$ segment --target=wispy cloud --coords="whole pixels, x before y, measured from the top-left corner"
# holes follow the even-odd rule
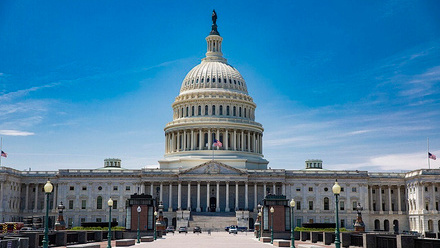
[[[28,136],[35,135],[33,134],[35,133],[31,132],[16,130],[0,130],[0,135],[11,136]]]
[[[41,89],[49,88],[54,87],[60,84],[61,83],[55,82],[53,83],[46,84],[44,85],[31,87],[26,89],[16,90],[18,91],[11,92],[1,95],[0,96],[0,101],[6,101],[21,97],[28,95],[31,92],[37,91]]]

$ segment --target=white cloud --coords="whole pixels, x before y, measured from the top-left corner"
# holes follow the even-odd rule
[[[32,132],[23,131],[15,130],[0,130],[0,135],[11,136],[30,136],[35,134]]]
[[[59,85],[59,83],[51,83],[44,85],[40,86],[36,86],[26,89],[19,90],[12,92],[7,93],[2,95],[0,95],[0,101],[4,101],[11,100],[15,98],[21,97],[27,95],[31,92],[46,88],[50,88]]]

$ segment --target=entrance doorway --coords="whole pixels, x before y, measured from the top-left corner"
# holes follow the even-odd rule
[[[211,197],[210,200],[209,207],[210,205],[209,210],[209,212],[215,212],[216,210],[216,199],[215,197]]]

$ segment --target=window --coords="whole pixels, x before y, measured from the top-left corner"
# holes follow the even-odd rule
[[[429,210],[429,206],[428,208],[429,204],[428,202],[425,202],[425,210]]]
[[[239,107],[239,117],[242,117],[242,109],[243,108]]]
[[[87,189],[87,186],[83,186],[82,189],[84,191],[88,190]]]
[[[208,105],[205,105],[205,113],[204,114],[205,116],[208,115],[208,111],[209,113],[208,109]]]
[[[117,218],[112,218],[112,222],[117,222]]]
[[[102,198],[103,197],[99,196],[97,198],[97,209],[102,209]]]
[[[324,199],[324,210],[329,210],[329,199],[330,198],[326,197]]]
[[[80,221],[81,223],[85,222],[86,219],[85,218],[81,218]]]
[[[297,210],[301,210],[301,201],[297,201],[296,204],[296,208]]]
[[[100,218],[96,218],[96,222],[102,222],[102,219]]]
[[[73,191],[74,190],[74,186],[70,186],[70,191]]]
[[[117,209],[117,202],[118,204],[117,200],[113,200],[113,209]]]
[[[344,187],[341,187],[341,192],[344,192]]]
[[[191,116],[194,116],[195,114],[195,108],[196,107],[192,106],[192,111]]]
[[[215,105],[213,105],[212,108],[212,115],[215,115],[216,109]]]
[[[313,201],[309,201],[309,210],[313,210]]]
[[[326,188],[325,186],[324,191],[327,192],[328,190],[327,186]]]
[[[340,210],[343,211],[345,210],[345,202],[344,201],[340,201],[339,206],[340,204]]]
[[[129,191],[130,190],[130,186],[126,186],[126,191]]]
[[[199,104],[198,109],[198,114],[200,117],[201,113],[201,106]]]
[[[236,116],[236,107],[234,105],[233,110],[233,116]]]
[[[341,224],[340,222],[340,227],[343,228],[345,227],[345,220],[343,219],[340,220]]]
[[[425,187],[425,192],[428,192],[428,187]]]
[[[230,114],[230,108],[228,105],[226,108],[226,115],[229,116]]]
[[[436,202],[435,205],[437,207],[435,207],[438,212],[439,208],[439,202]]]
[[[308,190],[310,192],[314,191],[313,190],[313,187],[309,187]]]
[[[69,209],[73,209],[74,201],[73,200],[69,200],[69,204],[68,207]]]
[[[86,200],[82,200],[81,207],[81,209],[86,209]]]
[[[185,116],[188,117],[189,113],[189,108],[187,106],[186,109]]]
[[[382,194],[384,194],[384,190],[382,188],[381,193]]]
[[[99,185],[98,190],[102,190],[102,186],[100,186]]]
[[[353,201],[352,204],[352,210],[356,210],[357,208],[357,201]]]
[[[301,188],[296,188],[296,191],[299,192],[301,191]]]
[[[224,106],[220,105],[219,110],[219,115],[223,115],[223,107]]]
[[[113,186],[113,190],[116,191],[118,190],[118,186]]]
[[[352,187],[352,192],[357,192],[357,188],[356,187]]]
[[[246,108],[244,108],[244,116],[246,119]]]
[[[435,186],[435,192],[439,191],[438,190],[437,186],[436,188]]]
[[[373,188],[372,193],[375,194],[375,189],[374,190]]]

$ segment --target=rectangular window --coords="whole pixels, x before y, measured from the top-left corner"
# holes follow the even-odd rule
[[[117,209],[117,202],[118,204],[117,200],[113,200],[113,209]]]
[[[72,228],[73,224],[73,218],[69,217],[68,220],[68,227],[71,228]]]
[[[435,192],[439,191],[438,190],[437,186],[436,188],[435,186]]]
[[[69,200],[69,204],[68,207],[69,209],[73,209],[73,207],[74,203],[73,205],[74,201],[73,200]]]
[[[96,222],[102,222],[102,219],[100,218],[96,218]]]
[[[301,188],[296,188],[296,191],[299,192],[301,191]]]
[[[384,194],[384,190],[382,188],[381,193],[382,194]]]
[[[86,185],[85,187],[84,185],[82,188],[83,191],[86,191],[87,189]]]
[[[395,191],[391,190],[391,194],[394,194],[394,192]]]
[[[85,218],[81,218],[80,221],[81,223],[85,222]]]
[[[82,200],[81,207],[81,209],[86,209],[86,200]]]
[[[126,186],[126,191],[129,191],[130,190],[130,186]]]
[[[116,191],[118,190],[118,186],[113,186],[113,190]]]
[[[353,206],[352,210],[356,210],[357,208],[357,201],[353,201],[352,206]]]
[[[425,187],[425,192],[428,192],[428,187]]]
[[[117,218],[112,218],[112,222],[117,222]]]
[[[341,228],[345,228],[345,219],[341,219],[340,222],[340,226]]]
[[[344,192],[344,187],[341,187],[341,192]]]
[[[308,190],[310,192],[314,191],[313,190],[313,187],[309,187]]]
[[[74,186],[70,186],[70,191],[73,191],[74,190]]]
[[[301,201],[297,201],[299,202],[296,202],[296,208],[297,210],[301,210]]]
[[[340,201],[340,210],[343,210],[341,211],[345,210],[345,202],[344,201]]]
[[[436,209],[438,212],[439,208],[439,202],[434,203],[436,204]]]
[[[429,204],[428,202],[425,202],[425,209],[428,210],[429,210],[429,206],[428,208]]]
[[[297,227],[301,227],[302,225],[302,219],[300,218],[299,217],[296,221],[296,225]]]
[[[356,187],[352,187],[352,192],[357,192],[357,188]]]
[[[313,201],[309,201],[309,210],[313,210]]]
[[[372,193],[375,194],[375,189],[374,190],[373,188]]]

